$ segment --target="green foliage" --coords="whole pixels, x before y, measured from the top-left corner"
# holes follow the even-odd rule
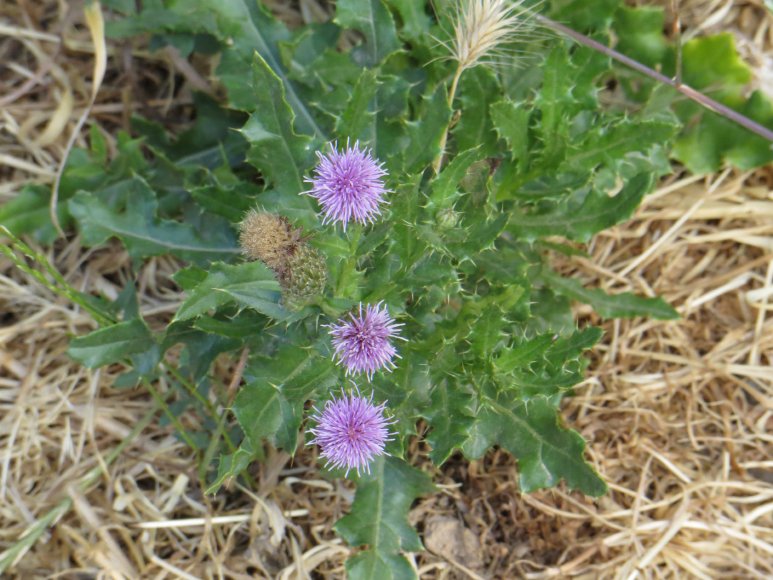
[[[59,221],[89,246],[121,243],[137,268],[156,255],[174,258],[181,266],[173,278],[184,296],[170,323],[151,332],[139,314],[130,275],[126,291],[114,302],[75,291],[44,258],[15,237],[23,233],[49,244],[57,235],[49,221],[49,191],[31,184],[0,211],[12,243],[1,254],[92,314],[100,328],[71,342],[70,355],[86,366],[125,365],[118,386],[151,388],[162,375],[171,389],[165,418],[200,457],[199,471],[209,494],[238,477],[250,484],[249,466],[272,448],[297,453],[307,414],[353,383],[333,361],[328,326],[359,304],[383,301],[402,326],[395,371],[354,380],[362,393],[387,404],[395,437],[367,474],[358,477],[354,504],[335,528],[350,545],[363,548],[346,563],[351,578],[415,578],[404,552],[422,548],[406,517],[415,499],[432,491],[430,477],[409,465],[404,455],[415,437],[425,438],[432,463],[441,465],[456,453],[476,459],[498,445],[517,457],[521,491],[560,484],[596,497],[606,491],[602,479],[586,461],[583,438],[563,423],[560,404],[585,377],[588,351],[601,337],[599,328],[577,328],[570,301],[589,303],[603,318],[641,316],[672,320],[677,313],[660,299],[589,289],[550,270],[547,249],[578,253],[548,235],[581,242],[629,217],[661,176],[669,172],[672,151],[692,168],[707,169],[726,159],[745,167],[768,160],[769,150],[724,121],[673,99],[672,95],[611,65],[607,58],[557,38],[538,38],[528,47],[534,64],[495,70],[481,66],[463,72],[453,103],[447,102],[455,65],[433,37],[446,39],[452,4],[397,0],[338,0],[332,21],[289,29],[254,0],[201,0],[136,3],[114,0],[108,4],[124,16],[111,23],[112,35],[151,34],[153,46],[175,45],[182,53],[217,53],[216,77],[227,95],[222,103],[196,95],[196,123],[175,138],[147,119],[133,120],[134,137],[119,134],[114,157],[97,131],[91,134],[91,148],[70,154],[59,193]],[[387,203],[375,224],[342,229],[322,224],[316,202],[304,193],[318,153],[350,140],[370,148],[387,169]],[[674,49],[663,37],[661,11],[622,7],[618,1],[555,0],[544,7],[551,16],[603,39],[614,30],[620,49],[668,72]],[[685,47],[685,78],[702,88],[719,85],[718,97],[766,123],[773,118],[773,109],[762,95],[743,96],[749,73],[727,38],[697,39]],[[255,206],[303,229],[303,250],[271,269],[246,259],[237,246],[237,223]],[[244,385],[235,393],[220,382],[212,366],[218,357],[242,358]],[[615,80],[629,99],[608,107],[598,95]],[[432,168],[447,137],[439,173]],[[198,421],[180,422],[181,413],[195,413]],[[351,51],[339,50],[354,39]]]
[[[726,162],[743,169],[750,169],[773,161],[773,151],[769,142],[719,115],[710,112],[695,103],[679,97],[675,91],[656,88],[653,82],[637,77],[635,81],[624,80],[630,95],[641,100],[648,100],[651,107],[661,107],[673,100],[675,110],[686,127],[676,142],[673,155],[695,173],[715,172]],[[729,32],[712,36],[692,38],[682,46],[682,67],[680,72],[683,82],[766,127],[773,129],[773,100],[758,90],[749,92],[749,85],[753,76],[751,68],[738,55],[733,37]],[[612,29],[619,40],[618,50],[652,67],[660,69],[667,75],[676,75],[676,48],[664,37],[664,12],[662,8],[646,7],[636,8],[620,6]]]
[[[352,55],[356,62],[364,66],[373,67],[380,63],[400,46],[397,36],[393,17],[384,4],[383,0],[339,0],[336,4],[336,13],[335,22],[344,28],[360,31],[365,39],[365,44],[353,50]]]
[[[669,305],[659,298],[646,298],[626,292],[614,295],[610,295],[600,290],[590,290],[583,288],[578,281],[562,277],[550,271],[543,271],[541,276],[551,288],[560,294],[587,304],[591,305],[598,314],[604,318],[625,318],[639,316],[646,316],[658,319],[668,320],[679,318],[678,313]]]
[[[304,190],[303,175],[306,169],[311,165],[313,154],[312,141],[309,137],[296,135],[293,130],[294,120],[293,112],[285,99],[285,90],[280,78],[275,74],[263,58],[257,52],[252,68],[254,85],[261,88],[254,96],[254,111],[241,131],[250,145],[247,158],[279,192],[293,194]]]
[[[95,194],[83,191],[76,193],[68,203],[70,214],[78,221],[85,244],[92,246],[101,244],[113,236],[122,241],[130,255],[137,260],[150,256],[169,254],[197,263],[203,263],[237,254],[232,232],[224,229],[216,229],[196,231],[190,224],[163,219],[158,216],[159,204],[157,196],[140,176],[136,176],[119,183],[102,193],[113,201],[112,206]]]
[[[123,361],[130,355],[145,352],[153,342],[153,337],[145,324],[138,319],[118,323],[95,331],[83,337],[73,339],[68,350],[68,354],[86,367],[95,368],[114,363]]]
[[[249,306],[267,316],[277,319],[283,319],[288,314],[279,305],[279,284],[270,270],[259,261],[234,265],[218,263],[212,264],[202,278],[198,279],[191,285],[186,298],[175,315],[175,321],[188,320],[202,315],[232,302],[242,303],[247,302]],[[185,285],[182,281],[178,279],[181,284]]]
[[[492,402],[477,416],[475,436],[476,451],[494,444],[501,445],[518,458],[520,488],[527,492],[556,485],[559,478],[563,478],[571,489],[575,489],[592,496],[600,496],[606,492],[606,485],[591,467],[581,459],[585,443],[579,435],[562,427],[554,406],[547,397],[536,397],[528,401],[512,401]]]
[[[407,521],[408,510],[416,498],[433,490],[429,476],[398,459],[389,457],[376,460],[371,467],[371,474],[360,480],[351,513],[340,520],[336,525],[336,529],[350,545],[369,547],[347,562],[347,573],[352,580],[369,579],[398,579],[415,577],[406,559],[400,555],[400,551],[419,551],[422,547],[418,535]]]

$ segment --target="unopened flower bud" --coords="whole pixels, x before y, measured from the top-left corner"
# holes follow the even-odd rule
[[[280,280],[282,286],[284,303],[290,308],[295,309],[303,307],[316,297],[323,293],[327,279],[327,271],[325,259],[316,249],[306,244],[300,244],[292,255],[288,258]]]
[[[460,214],[451,208],[446,208],[439,211],[436,216],[436,224],[442,229],[451,229],[457,226],[459,220]]]
[[[298,245],[300,238],[300,231],[293,228],[286,218],[274,214],[253,209],[245,217],[240,226],[240,244],[245,255],[252,259],[260,260],[269,267],[278,272],[284,269],[285,263]]]

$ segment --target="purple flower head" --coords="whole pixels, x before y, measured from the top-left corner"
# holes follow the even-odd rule
[[[322,207],[324,216],[323,223],[341,222],[345,231],[350,220],[361,224],[372,223],[381,212],[379,207],[387,191],[382,178],[386,175],[383,164],[374,159],[369,149],[361,150],[357,141],[352,147],[348,142],[345,150],[338,151],[335,144],[330,145],[331,151],[325,155],[318,151],[319,162],[312,178],[305,180],[312,185],[311,190],[304,192],[316,198]]]
[[[346,468],[346,476],[354,468],[359,476],[362,469],[370,474],[370,463],[374,457],[384,454],[385,442],[392,440],[388,427],[395,420],[387,420],[384,416],[385,403],[374,405],[371,396],[368,400],[358,393],[347,396],[342,390],[341,398],[329,400],[321,412],[315,408],[316,413],[312,418],[318,425],[309,431],[315,436],[308,444],[318,444],[322,451],[320,456],[326,460],[326,466],[330,468]]]
[[[394,322],[385,306],[381,302],[376,305],[367,305],[364,311],[362,302],[359,306],[359,314],[350,313],[349,318],[342,318],[335,324],[330,325],[330,333],[337,363],[342,363],[346,368],[346,374],[365,373],[370,381],[375,371],[383,368],[390,370],[395,367],[392,359],[399,356],[391,342],[390,338],[402,338],[397,334],[402,325]]]

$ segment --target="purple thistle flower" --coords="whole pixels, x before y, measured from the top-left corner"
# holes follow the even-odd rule
[[[363,304],[359,303],[359,314],[351,313],[348,319],[343,318],[336,324],[330,325],[330,333],[337,363],[342,363],[346,368],[346,374],[365,373],[370,381],[375,371],[383,368],[390,370],[395,367],[392,360],[397,354],[395,347],[390,342],[391,338],[402,338],[397,334],[402,325],[394,322],[385,306],[381,302],[376,305],[367,305],[363,313]]]
[[[360,150],[358,141],[351,147],[347,141],[347,148],[339,153],[335,144],[331,145],[331,151],[327,155],[317,152],[319,161],[312,178],[304,180],[312,185],[311,190],[303,192],[316,198],[322,207],[324,216],[323,223],[334,222],[342,222],[344,231],[351,220],[361,224],[372,223],[381,212],[379,208],[387,191],[382,178],[386,175],[383,164],[374,159],[369,149]]]
[[[358,393],[347,396],[342,390],[341,398],[327,401],[324,408],[321,412],[315,408],[316,413],[312,418],[318,425],[309,431],[315,436],[308,444],[318,444],[322,450],[321,457],[325,459],[327,468],[346,468],[346,477],[351,469],[355,469],[359,477],[361,469],[370,474],[370,463],[374,457],[384,454],[385,443],[392,440],[388,427],[395,422],[384,417],[385,403],[374,405],[371,396],[368,400]]]

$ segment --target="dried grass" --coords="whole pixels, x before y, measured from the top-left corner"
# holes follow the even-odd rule
[[[479,542],[482,567],[432,542],[441,555],[425,554],[414,558],[423,578],[577,577],[582,578],[773,577],[773,463],[771,437],[773,374],[773,169],[749,173],[728,171],[707,178],[681,177],[665,181],[630,222],[596,237],[588,249],[590,259],[555,257],[557,268],[580,277],[587,286],[665,296],[684,315],[680,321],[600,321],[587,309],[578,307],[578,316],[605,329],[604,343],[595,349],[590,376],[564,408],[567,421],[590,441],[589,456],[610,484],[610,494],[596,501],[560,489],[528,495],[518,493],[514,460],[498,450],[471,464],[455,457],[435,476],[442,492],[417,504],[411,519],[428,535],[441,522],[458,521]],[[70,362],[65,354],[68,336],[94,328],[88,316],[0,261],[0,551],[12,547],[27,529],[49,513],[56,522],[14,565],[8,578],[270,578],[343,577],[343,562],[350,550],[332,533],[331,524],[346,511],[354,492],[348,483],[321,479],[311,450],[291,459],[278,452],[254,470],[256,489],[234,487],[209,498],[202,494],[195,463],[170,430],[154,421],[134,438],[132,431],[154,405],[145,392],[110,389],[116,368],[91,373]],[[2,109],[0,140],[0,200],[9,199],[28,178],[50,182],[68,135],[88,99],[89,44],[86,30],[66,28],[65,48],[57,54],[57,26],[67,20],[55,1],[0,5],[0,53],[10,65],[0,71],[1,98],[16,97]],[[77,240],[51,249],[48,254],[75,287],[115,296],[126,279],[130,260],[117,246],[83,253]],[[758,17],[751,28],[743,20],[744,10],[760,8],[761,2],[740,3],[694,0],[682,3],[686,31],[695,23],[746,33],[763,55],[770,50],[770,16]],[[163,320],[180,301],[169,278],[176,265],[166,260],[153,260],[141,271],[139,291],[143,313]],[[151,58],[142,69],[153,91],[134,89],[133,107],[185,105],[187,81],[174,101],[165,101],[174,75],[168,65]],[[108,136],[123,124],[125,74],[108,78],[90,119]],[[48,144],[37,143],[68,86],[70,82],[74,106],[58,136]],[[110,70],[119,70],[120,47],[112,46]],[[218,366],[225,377],[236,362],[221,360]],[[33,43],[49,57],[39,59],[27,43]],[[128,443],[115,460],[110,455],[122,441]],[[417,445],[416,462],[426,461]]]

